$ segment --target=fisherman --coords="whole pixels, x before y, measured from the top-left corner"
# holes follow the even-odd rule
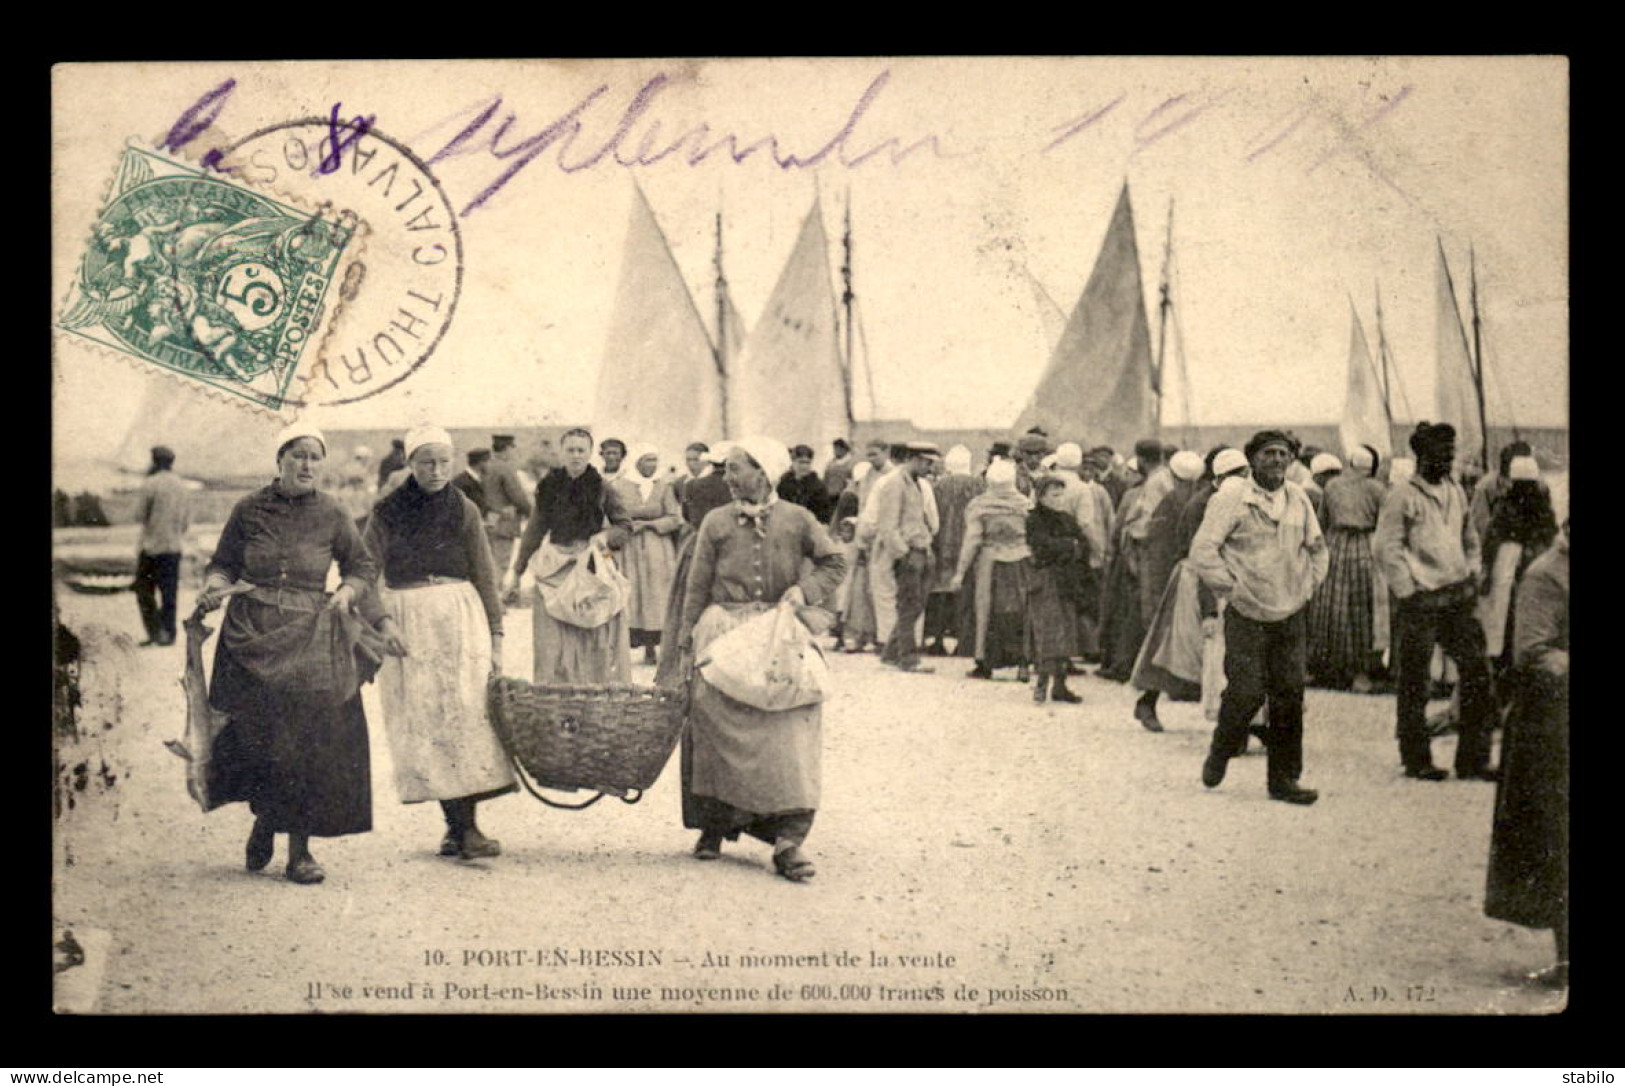
[[[940,524],[929,484],[924,482],[940,452],[935,443],[911,442],[901,447],[907,458],[884,484],[874,492],[875,542],[871,555],[875,569],[890,569],[895,605],[892,627],[885,639],[881,660],[906,672],[928,672],[934,669],[920,665],[916,626],[923,616],[934,560],[931,546]]]
[[[508,569],[516,540],[520,537],[524,520],[533,514],[532,500],[518,478],[514,462],[516,458],[515,437],[509,434],[492,434],[492,458],[482,478],[488,510],[486,520],[489,539],[499,577]],[[516,591],[507,602],[512,603],[517,599]]]
[[[141,646],[170,646],[176,639],[177,590],[185,536],[190,520],[190,500],[185,482],[172,470],[176,455],[168,446],[158,445],[151,448],[151,464],[141,487],[140,507],[142,527],[134,589],[147,639]]]
[[[1224,615],[1226,689],[1202,774],[1204,786],[1214,788],[1224,780],[1228,761],[1244,750],[1250,721],[1268,703],[1267,786],[1270,798],[1297,805],[1314,804],[1319,793],[1300,785],[1306,634],[1305,607],[1327,572],[1328,555],[1318,522],[1302,488],[1286,480],[1286,470],[1299,448],[1295,439],[1279,430],[1256,433],[1244,449],[1252,468],[1252,478],[1227,483],[1212,498],[1190,549],[1190,563],[1197,574],[1219,598],[1229,600]]]
[[[1426,715],[1431,657],[1437,643],[1458,667],[1461,704],[1455,770],[1460,779],[1495,780],[1497,774],[1489,767],[1493,707],[1483,631],[1476,614],[1481,543],[1468,514],[1466,495],[1450,475],[1457,447],[1454,427],[1423,421],[1409,439],[1416,458],[1416,474],[1391,488],[1382,507],[1373,541],[1374,556],[1398,602],[1393,616],[1397,643],[1398,733],[1401,757],[1406,777],[1437,782],[1448,774],[1433,764]]]

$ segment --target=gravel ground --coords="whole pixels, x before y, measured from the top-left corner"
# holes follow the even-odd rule
[[[252,820],[243,804],[202,815],[184,793],[182,763],[161,745],[183,731],[182,648],[120,648],[103,637],[95,683],[119,682],[94,741],[116,776],[111,787],[91,786],[58,823],[53,904],[58,926],[111,935],[100,981],[83,1009],[102,1013],[723,1011],[1527,1014],[1562,1010],[1564,997],[1519,982],[1551,961],[1551,935],[1485,919],[1481,908],[1495,788],[1479,782],[1417,783],[1400,777],[1393,738],[1393,698],[1309,692],[1304,783],[1322,791],[1319,804],[1303,809],[1266,800],[1262,755],[1239,759],[1216,791],[1198,782],[1209,730],[1195,705],[1164,705],[1165,735],[1146,734],[1131,718],[1132,690],[1093,678],[1073,680],[1085,704],[1035,706],[1024,684],[967,680],[963,661],[939,661],[936,675],[901,675],[867,655],[832,658],[840,692],[825,706],[824,801],[809,847],[820,874],[800,886],[771,876],[767,847],[743,840],[710,865],[689,858],[693,835],[681,827],[675,763],[638,806],[607,799],[584,813],[549,810],[522,793],[482,807],[482,827],[505,844],[501,858],[470,863],[435,856],[442,827],[437,807],[397,803],[375,691],[365,693],[372,735],[375,831],[312,843],[329,876],[324,885],[303,888],[280,878],[284,847],[265,874],[245,873],[241,853]],[[61,594],[62,618],[74,629],[140,630],[133,597]],[[511,618],[507,673],[529,674],[529,613]],[[1448,766],[1450,739],[1435,754]]]

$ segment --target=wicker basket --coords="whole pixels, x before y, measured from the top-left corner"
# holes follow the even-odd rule
[[[586,789],[627,799],[630,792],[641,793],[656,781],[678,741],[684,718],[685,696],[684,690],[621,684],[595,685],[538,685],[512,678],[495,678],[488,691],[488,712],[496,733],[515,763],[540,786],[571,791]]]

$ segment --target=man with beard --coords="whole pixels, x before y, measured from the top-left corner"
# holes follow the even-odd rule
[[[1497,776],[1489,766],[1493,707],[1484,633],[1476,614],[1480,544],[1462,488],[1450,476],[1455,453],[1455,431],[1451,425],[1421,422],[1409,440],[1418,462],[1415,475],[1392,487],[1383,504],[1373,539],[1373,554],[1398,602],[1392,620],[1397,643],[1398,739],[1406,777],[1434,781],[1445,779],[1446,771],[1433,765],[1426,717],[1430,664],[1435,643],[1457,664],[1461,707],[1455,768],[1458,778],[1492,780]]]
[[[1201,779],[1209,789],[1222,783],[1229,759],[1244,751],[1250,723],[1260,708],[1268,704],[1267,783],[1269,798],[1297,805],[1314,804],[1319,793],[1298,784],[1302,769],[1302,728],[1306,649],[1305,607],[1328,571],[1328,553],[1311,503],[1301,487],[1286,480],[1286,470],[1299,449],[1295,439],[1272,429],[1255,434],[1245,448],[1253,476],[1226,484],[1212,497],[1190,550],[1189,561],[1202,582],[1229,604],[1224,613],[1226,688]]]

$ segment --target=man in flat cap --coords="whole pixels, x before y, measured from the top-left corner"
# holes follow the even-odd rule
[[[508,568],[515,543],[521,533],[524,519],[532,514],[532,503],[517,475],[514,435],[492,434],[492,456],[483,473],[482,482],[488,509],[486,520],[493,559],[500,574]]]
[[[1417,460],[1416,474],[1392,487],[1384,501],[1373,539],[1373,554],[1398,602],[1393,617],[1393,639],[1396,645],[1398,740],[1406,777],[1437,782],[1448,775],[1433,764],[1426,712],[1433,647],[1437,643],[1455,663],[1460,677],[1460,718],[1454,770],[1459,778],[1494,780],[1497,774],[1489,767],[1493,705],[1483,631],[1476,614],[1480,544],[1463,490],[1450,476],[1455,453],[1455,431],[1450,424],[1419,423],[1409,442]]]
[[[1250,721],[1268,703],[1267,788],[1271,799],[1302,805],[1313,804],[1319,793],[1300,785],[1306,653],[1306,605],[1328,573],[1329,556],[1316,515],[1303,489],[1285,478],[1299,447],[1295,440],[1279,430],[1258,432],[1245,446],[1252,477],[1228,481],[1211,497],[1188,558],[1203,583],[1228,604],[1224,612],[1226,689],[1201,778],[1212,789],[1223,781],[1229,759],[1245,750]]]
[[[1020,437],[1016,445],[1017,473],[1016,487],[1022,494],[1032,497],[1036,478],[1043,473],[1043,460],[1052,451],[1047,438],[1042,432],[1030,431]]]
[[[151,465],[141,487],[140,505],[142,528],[134,588],[141,617],[147,636],[144,646],[168,646],[176,641],[177,595],[179,572],[190,515],[190,501],[185,482],[172,470],[176,454],[165,445],[151,448]]]
[[[937,446],[926,442],[909,442],[896,451],[902,454],[898,468],[872,493],[875,509],[875,540],[871,558],[875,568],[890,570],[895,588],[895,612],[881,655],[882,662],[910,672],[927,672],[934,670],[921,665],[916,630],[923,616],[933,560],[932,544],[938,527],[936,506],[926,480],[939,453]]]

